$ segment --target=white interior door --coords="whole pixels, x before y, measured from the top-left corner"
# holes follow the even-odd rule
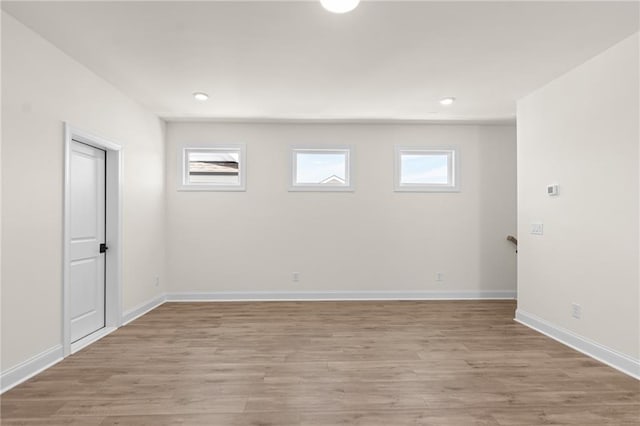
[[[105,241],[105,151],[74,141],[71,145],[70,162],[70,231],[69,286],[70,316],[71,320],[70,333],[72,343],[100,329],[105,327],[105,263],[106,249],[100,247]]]

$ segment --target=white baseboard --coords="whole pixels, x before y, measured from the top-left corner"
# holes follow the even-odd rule
[[[200,301],[315,301],[384,300],[446,300],[515,299],[516,295],[515,291],[473,291],[451,292],[419,291],[400,291],[396,292],[390,291],[333,291],[311,292],[278,292],[268,291],[246,292],[179,292],[166,294],[166,301],[177,302]]]
[[[70,344],[70,354],[74,354],[111,333],[117,329],[117,327],[105,327],[75,342]]]
[[[541,333],[580,352],[628,375],[640,380],[640,360],[636,359],[588,339],[562,327],[553,324],[537,316],[518,309],[516,312],[516,321]]]
[[[123,314],[122,321],[122,326],[126,325],[136,319],[161,305],[165,302],[167,296],[163,293],[148,301],[139,305],[132,309],[127,311]]]
[[[0,376],[0,393],[3,393],[34,376],[57,363],[63,359],[63,349],[62,345],[56,345],[5,371]]]

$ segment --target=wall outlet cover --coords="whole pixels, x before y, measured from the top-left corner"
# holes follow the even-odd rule
[[[580,319],[582,314],[582,310],[581,305],[574,303],[573,302],[571,306],[572,308],[572,317],[576,319]]]

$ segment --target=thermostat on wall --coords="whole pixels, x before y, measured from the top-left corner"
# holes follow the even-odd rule
[[[558,185],[556,184],[552,184],[547,186],[547,195],[552,196],[557,196],[558,194]]]

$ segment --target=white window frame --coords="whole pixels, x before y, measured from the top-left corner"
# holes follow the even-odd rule
[[[290,150],[290,163],[289,186],[289,191],[295,192],[297,191],[340,192],[353,192],[355,188],[354,184],[353,163],[353,146],[292,146]],[[296,183],[297,169],[297,153],[345,154],[346,160],[346,181],[344,185],[331,185],[307,183]]]
[[[179,148],[178,157],[178,191],[246,191],[246,144],[204,144]],[[222,183],[218,184],[206,183],[188,183],[189,179],[188,154],[192,152],[206,152],[229,153],[239,153],[239,182],[235,184]]]
[[[460,192],[460,157],[459,148],[450,146],[444,147],[412,146],[395,146],[395,157],[394,188],[396,192]],[[420,183],[401,183],[402,171],[402,156],[407,154],[412,155],[448,155],[448,163],[450,182],[446,184]]]

